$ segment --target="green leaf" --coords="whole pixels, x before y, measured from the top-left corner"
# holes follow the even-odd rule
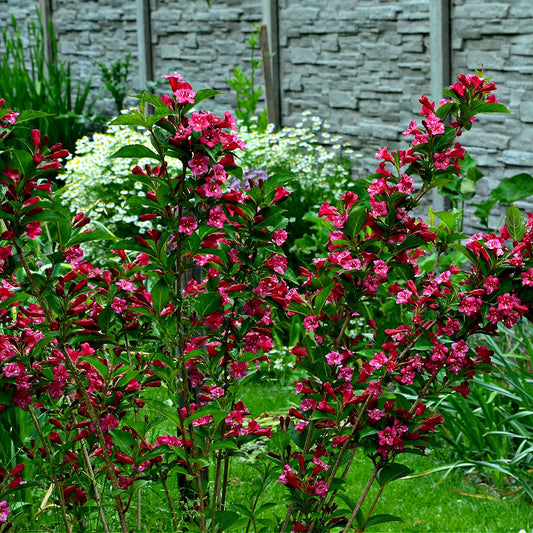
[[[454,233],[447,234],[445,238],[445,242],[448,243],[457,242],[462,240],[465,239],[465,235],[461,233],[454,232]]]
[[[367,216],[367,210],[364,206],[360,206],[352,211],[349,216],[345,224],[344,229],[345,233],[350,237],[353,238],[358,235],[364,226],[366,222]]]
[[[120,449],[124,453],[129,456],[132,454],[132,449],[137,448],[138,444],[136,440],[131,433],[123,430],[113,429],[115,430],[109,430],[109,434],[110,434],[114,442]]]
[[[509,178],[503,179],[498,186],[491,193],[491,198],[492,198],[503,203],[510,204],[533,195],[533,176],[526,173],[521,173]]]
[[[186,114],[200,103],[205,100],[213,97],[219,94],[224,94],[223,92],[210,89],[201,89],[196,92],[195,103],[193,104],[188,104],[184,106],[182,112]]]
[[[524,235],[525,231],[525,222],[520,210],[513,205],[511,205],[506,213],[506,224],[509,234],[514,241],[520,241]]]
[[[488,225],[488,219],[493,208],[497,201],[496,199],[488,199],[472,205],[476,207],[474,214],[477,218],[479,218],[482,224]]]
[[[172,114],[172,111],[166,105],[165,108],[157,109],[153,114],[148,116],[146,120],[146,121],[148,128],[150,128],[154,126],[159,120]]]
[[[111,313],[113,312],[110,306],[106,306],[98,315],[97,320],[98,320],[98,324],[102,332],[106,333],[110,327],[111,321]]]
[[[387,465],[378,472],[376,479],[381,486],[383,486],[392,481],[396,480],[409,474],[413,471],[405,465],[397,463],[392,463]]]
[[[270,446],[274,451],[278,452],[284,452],[291,441],[289,434],[285,432],[278,431],[272,435],[272,438],[270,442]]]
[[[362,439],[369,436],[377,434],[379,431],[379,429],[372,427],[367,427],[361,431],[359,435],[359,439]]]
[[[147,91],[145,91],[138,95],[142,102],[148,103],[157,109],[164,107],[170,110],[167,105],[163,103],[160,97],[151,93]]]
[[[233,512],[229,511],[217,511],[215,514],[215,522],[220,531],[229,532],[234,530],[240,527],[239,521],[240,517],[238,513]]]
[[[455,104],[451,102],[450,103],[442,105],[437,109],[435,113],[439,118],[444,119],[446,116],[452,109],[456,104]]]
[[[241,167],[234,165],[225,165],[224,167],[226,171],[226,172],[235,177],[239,180],[242,180],[243,176],[243,170]]]
[[[437,236],[440,241],[445,241],[448,234],[448,230],[446,230],[445,225],[442,223],[440,223],[436,229]]]
[[[498,103],[488,103],[482,102],[476,101],[478,102],[473,102],[470,108],[473,115],[474,114],[491,112],[502,113],[512,113],[505,105]]]
[[[160,161],[160,156],[145,146],[140,144],[135,144],[122,147],[116,152],[109,157],[113,158],[117,158],[121,157],[138,159],[139,158],[146,158],[155,159]]]
[[[176,409],[171,407],[164,402],[156,399],[146,398],[145,400],[146,404],[163,416],[169,421],[173,423],[176,427],[180,427],[181,423],[180,418],[176,411]]]
[[[110,125],[120,125],[135,126],[146,127],[146,121],[141,114],[137,112],[138,113],[132,114],[124,114],[120,115],[110,122]]]
[[[134,370],[135,366],[127,365],[121,367],[121,376],[117,383],[117,386],[123,386],[129,383],[131,380],[136,379],[144,373],[139,370]]]
[[[33,120],[39,118],[51,116],[53,116],[53,114],[44,112],[42,111],[26,110],[21,112],[19,116],[17,118],[16,123],[18,124],[22,122]]]
[[[162,145],[166,145],[169,143],[169,139],[172,137],[172,133],[168,131],[163,127],[158,126],[154,126],[151,138],[151,143],[153,147],[157,150],[157,144]]]
[[[327,286],[320,291],[316,296],[314,302],[314,313],[317,317],[321,312],[323,307],[327,299],[331,293],[336,283],[337,282],[332,282]]]
[[[10,489],[8,488],[4,489],[3,496],[24,490],[24,491],[29,490],[33,487],[42,487],[42,482],[40,481],[23,481],[25,482],[21,484]],[[11,509],[17,508],[12,506]]]
[[[108,367],[96,357],[90,356],[80,357],[80,360],[86,361],[101,374],[101,376],[105,379],[109,378],[110,371]]]
[[[160,315],[162,311],[167,305],[169,300],[170,290],[168,285],[164,279],[159,279],[157,283],[151,288],[152,302],[153,308],[156,314]]]
[[[55,210],[50,209],[46,209],[41,212],[39,220],[42,221],[49,221],[54,222],[68,223],[70,229],[72,220],[70,214],[63,213],[56,208]]]
[[[363,529],[365,518],[361,508],[359,510],[356,516],[356,521],[359,529],[361,530]]]
[[[426,241],[423,238],[415,236],[411,236],[406,239],[401,243],[400,243],[396,249],[397,253],[401,251],[415,248],[426,245]]]
[[[228,449],[231,450],[238,450],[239,448],[235,442],[228,440],[223,440],[211,446],[209,449],[212,452],[218,450]]]
[[[137,251],[147,253],[155,258],[154,251],[151,247],[147,247],[139,243],[133,239],[125,239],[120,241],[114,245],[114,249],[120,250],[124,250]]]
[[[81,232],[71,237],[65,246],[68,247],[72,246],[86,242],[100,240],[114,240],[113,235],[108,232],[100,230],[96,230],[92,231]]]
[[[191,423],[205,416],[210,415],[214,418],[212,423],[216,425],[218,420],[219,421],[227,416],[227,412],[219,409],[208,408],[210,407],[205,407],[199,409],[195,412],[185,419],[184,424],[183,422],[184,427],[188,427]]]
[[[366,523],[365,528],[371,527],[380,524],[390,522],[403,522],[402,518],[393,515],[387,514],[378,514],[371,517]]]
[[[181,160],[185,159],[186,160],[190,159],[191,155],[191,154],[186,151],[174,146],[169,147],[171,148],[166,148],[165,153],[167,157],[171,157],[175,159]]]
[[[257,118],[257,128],[259,132],[263,132],[267,129],[269,121],[268,120],[267,110],[265,107],[262,112]]]
[[[477,168],[477,161],[471,157],[469,153],[465,152],[464,160],[460,163],[461,171],[469,181],[476,183],[485,175]]]
[[[220,294],[212,292],[198,294],[195,298],[195,307],[200,317],[203,317],[214,312],[221,307]]]
[[[472,180],[466,177],[464,179],[460,181],[460,185],[459,190],[462,195],[470,198],[474,196],[477,190],[475,181]]]
[[[277,506],[277,503],[272,502],[268,502],[263,504],[256,509],[256,515],[258,516],[262,513],[268,510]]]
[[[431,189],[455,182],[456,181],[446,177],[445,178],[446,174],[442,176],[444,177],[438,177],[433,181],[431,183]]]
[[[431,207],[429,207],[430,213],[438,217],[444,224],[448,230],[452,231],[456,227],[457,223],[461,218],[463,214],[462,210],[458,212],[450,211],[444,211],[434,212]]]
[[[29,174],[34,172],[35,165],[32,156],[29,152],[22,150],[10,150],[2,153],[2,167],[7,166],[21,171],[21,174]]]
[[[254,518],[254,515],[251,510],[246,507],[243,505],[236,503],[234,503],[230,505],[232,509],[234,509],[240,512],[240,514],[252,519]]]

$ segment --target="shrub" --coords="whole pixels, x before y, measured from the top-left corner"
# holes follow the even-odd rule
[[[263,86],[255,87],[256,72],[262,67],[262,60],[255,57],[256,52],[255,50],[259,43],[258,35],[259,31],[259,27],[255,26],[246,42],[250,49],[250,76],[246,75],[240,66],[235,65],[233,69],[233,76],[227,80],[228,85],[235,91],[236,101],[237,106],[235,110],[235,114],[238,120],[243,124],[248,127],[252,125],[259,131],[265,131],[268,123],[267,110],[265,107],[261,113],[257,114],[257,107],[260,98],[263,93]]]
[[[31,116],[6,110],[0,118],[0,179],[1,195],[0,298],[0,415],[21,409],[32,420],[37,436],[17,452],[17,460],[0,467],[0,520],[6,528],[30,515],[16,500],[24,486],[26,464],[40,466],[36,486],[52,487],[65,531],[85,529],[87,516],[97,513],[104,530],[129,531],[143,493],[156,490],[167,505],[172,529],[203,532],[261,526],[265,530],[320,532],[360,530],[399,518],[373,512],[385,486],[411,471],[397,460],[405,453],[423,454],[443,416],[433,409],[435,397],[446,393],[468,396],[475,374],[491,369],[492,351],[479,341],[479,335],[496,336],[498,323],[510,328],[531,314],[530,288],[533,284],[533,223],[512,206],[500,232],[467,237],[456,232],[457,214],[434,213],[442,221],[435,228],[411,214],[422,198],[446,179],[456,180],[464,150],[456,139],[479,113],[508,111],[493,98],[494,84],[476,75],[460,75],[439,107],[422,96],[420,126],[413,120],[406,133],[415,137],[407,150],[378,149],[379,167],[366,181],[366,195],[347,190],[336,202],[324,201],[318,212],[330,234],[323,255],[304,266],[294,287],[281,248],[286,236],[283,203],[289,195],[279,174],[236,190],[229,178],[243,179],[243,169],[234,163],[243,143],[232,131],[236,124],[228,112],[222,117],[193,109],[216,91],[196,91],[177,74],[168,76],[172,95],[140,94],[139,108],[118,117],[113,124],[146,128],[152,147],[137,143],[120,148],[114,157],[156,159],[157,166],[135,166],[131,172],[142,188],[140,220],[153,222],[151,227],[108,248],[101,268],[84,260],[82,244],[107,237],[106,233],[86,229],[90,219],[80,212],[73,216],[58,203],[48,170],[57,169],[67,150],[48,145],[38,130],[26,131],[21,124]],[[301,316],[304,332],[293,350],[296,402],[271,428],[252,418],[239,393],[274,347],[275,328],[295,315]],[[228,507],[231,468],[251,445],[267,440],[269,452],[254,461],[273,461],[285,496],[257,507],[265,486],[275,475],[270,465],[259,467],[252,501]],[[357,452],[363,450],[370,461],[364,486],[356,500],[346,496],[345,481]],[[418,259],[436,251],[434,269],[421,270]],[[284,507],[277,519],[259,515],[277,502]],[[439,260],[452,250],[462,255],[456,265]],[[168,160],[180,161],[178,173],[169,171]],[[154,106],[154,114],[146,116],[146,105]],[[18,129],[26,142],[10,135]]]
[[[286,201],[286,209],[290,214],[287,243],[285,247],[296,271],[298,266],[309,261],[327,241],[327,230],[317,233],[313,230],[313,221],[320,230],[316,214],[318,206],[327,200],[332,200],[342,194],[342,190],[358,188],[351,178],[349,158],[354,156],[352,150],[342,145],[342,139],[327,132],[329,126],[317,117],[310,117],[306,113],[301,124],[274,132],[271,125],[265,132],[243,126],[238,131],[247,149],[239,158],[244,170],[243,178],[246,183],[261,181],[274,174],[284,174],[292,178],[288,186],[293,192]],[[148,227],[146,223],[138,220],[139,208],[130,199],[141,194],[139,181],[130,183],[132,159],[111,159],[111,155],[126,144],[141,144],[151,146],[148,132],[139,129],[110,126],[105,133],[97,133],[91,138],[84,137],[76,143],[76,155],[67,162],[62,178],[66,183],[61,193],[65,202],[73,211],[82,211],[91,216],[92,221],[118,235],[130,235],[133,227],[140,229]],[[171,171],[178,172],[179,162],[171,162]],[[155,160],[146,158],[139,162],[142,166]]]

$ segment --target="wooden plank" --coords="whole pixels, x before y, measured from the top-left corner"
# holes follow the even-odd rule
[[[450,0],[432,0],[430,3],[430,63],[431,85],[431,98],[437,102],[442,98],[442,88],[451,84],[451,62],[450,27]]]
[[[431,95],[432,99],[438,104],[443,95],[442,93],[443,87],[451,85],[451,56],[450,33],[450,0],[431,0],[430,5],[430,61]],[[434,189],[432,206],[435,211],[442,211],[451,209],[451,204],[449,199],[439,194],[437,189]]]

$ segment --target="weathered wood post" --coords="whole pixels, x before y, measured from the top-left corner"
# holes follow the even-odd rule
[[[137,35],[139,70],[138,68],[139,82],[139,88],[144,90],[147,86],[147,82],[152,81],[154,76],[153,71],[152,45],[151,40],[151,17],[150,4],[149,0],[136,0]]]
[[[265,85],[265,93],[268,119],[269,123],[275,124],[276,129],[281,128],[281,105],[280,92],[279,69],[278,13],[278,4],[277,0],[263,0],[263,23],[260,29],[260,44],[262,56],[263,70]]]
[[[55,61],[57,58],[54,57],[54,50],[50,30],[50,25],[52,21],[52,9],[51,0],[39,0],[38,7],[40,13],[43,26],[44,34],[44,39],[45,59],[48,61]]]
[[[432,100],[438,103],[442,96],[442,91],[444,87],[451,84],[451,58],[450,35],[450,0],[431,0],[430,5],[430,64],[431,94]],[[439,194],[436,188],[433,194],[433,210],[440,211],[450,209],[450,203],[448,199]]]

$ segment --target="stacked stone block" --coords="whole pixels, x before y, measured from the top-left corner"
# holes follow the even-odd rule
[[[484,69],[485,74],[499,86],[495,96],[511,110],[512,115],[484,115],[480,117],[481,125],[464,135],[462,141],[479,164],[486,177],[479,182],[480,199],[484,198],[492,188],[496,187],[500,180],[522,172],[533,173],[533,14],[531,0],[496,1],[454,0],[452,12],[452,72],[457,73]],[[494,226],[501,221],[501,212],[496,212],[491,222]],[[520,205],[531,210],[531,203]]]
[[[231,77],[234,65],[239,65],[246,73],[250,73],[250,52],[245,42],[251,32],[255,30],[254,25],[260,24],[262,16],[261,0],[248,0],[244,2],[236,0],[213,0],[209,8],[204,0],[160,0],[152,3],[151,21],[152,25],[152,49],[155,79],[170,72],[179,72],[197,88],[208,87],[225,93],[214,100],[213,109],[219,113],[229,108],[235,108],[235,98],[226,80]],[[256,82],[257,86],[263,85],[262,74],[259,70]],[[256,56],[260,59],[260,50],[256,48]]]
[[[300,2],[283,0],[279,2],[280,25],[280,49],[282,104],[282,115],[285,123],[293,124],[306,109],[329,121],[333,130],[341,134],[363,155],[361,173],[365,174],[375,169],[373,155],[382,144],[399,147],[401,136],[413,113],[418,111],[418,96],[429,91],[428,64],[429,59],[428,42],[429,10],[427,2],[404,0],[394,2],[365,0],[349,5],[341,0],[327,2],[327,9],[320,0]]]

